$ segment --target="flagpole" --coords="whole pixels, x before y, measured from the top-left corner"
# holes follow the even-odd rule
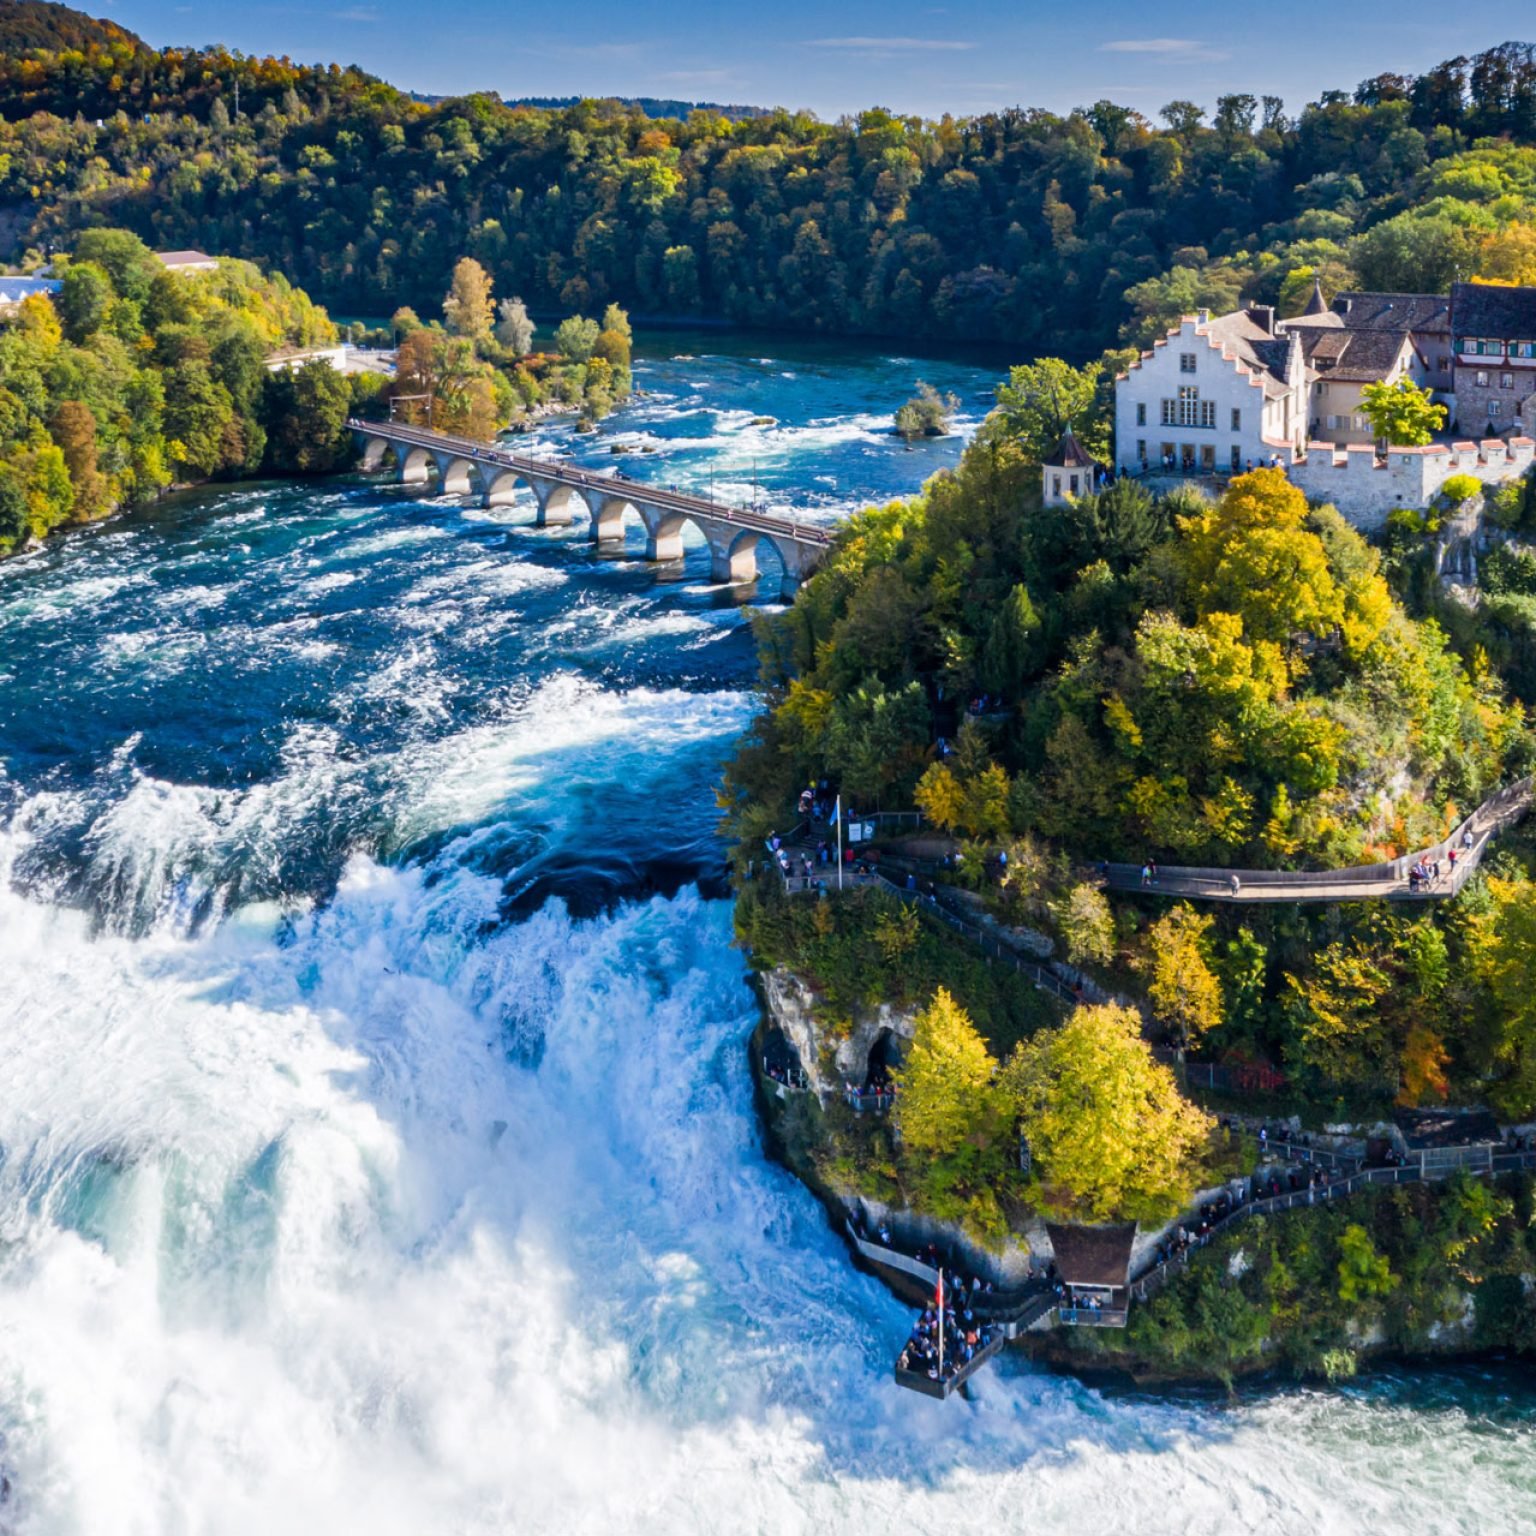
[[[839,876],[838,887],[840,892],[843,887],[842,829],[841,808],[840,792],[836,798],[834,818],[837,829],[837,863]]]
[[[938,1292],[938,1309],[939,1341],[938,1358],[939,1380],[942,1386],[944,1375],[944,1277],[941,1263],[939,1269]]]

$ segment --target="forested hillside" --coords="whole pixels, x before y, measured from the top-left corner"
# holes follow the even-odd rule
[[[147,51],[141,39],[115,22],[91,17],[69,7],[46,0],[0,0],[0,50],[8,55],[35,49],[58,51],[77,50],[93,47],[126,47]]]
[[[247,262],[225,261],[216,272],[170,273],[135,235],[103,228],[82,234],[71,256],[55,263],[63,284],[55,297],[27,297],[0,332],[0,555],[65,523],[91,521],[120,505],[146,501],[173,483],[224,474],[328,469],[349,446],[342,425],[359,396],[385,381],[346,380],[322,363],[272,375],[264,362],[278,348],[334,340],[329,318],[280,276],[264,276]]]
[[[1515,43],[1411,77],[1384,73],[1349,92],[1329,91],[1294,117],[1278,99],[1228,94],[1211,114],[1173,100],[1155,122],[1105,100],[1065,116],[1030,109],[930,122],[873,110],[834,125],[785,111],[734,121],[706,110],[669,122],[614,103],[585,102],[560,111],[508,106],[487,95],[425,105],[357,71],[203,50],[143,51],[130,39],[0,58],[0,198],[20,232],[14,255],[92,221],[125,224],[159,245],[197,245],[292,272],[334,309],[377,315],[438,300],[456,258],[468,252],[486,265],[497,288],[550,311],[591,313],[613,300],[637,310],[831,331],[983,339],[1027,351],[1091,355],[1119,339],[1139,340],[1181,309],[1244,299],[1298,305],[1318,270],[1329,287],[1442,288],[1456,270],[1509,278],[1536,275],[1536,52]]]

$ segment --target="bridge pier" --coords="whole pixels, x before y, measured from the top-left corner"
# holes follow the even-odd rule
[[[653,561],[664,562],[680,561],[684,556],[682,533],[685,519],[679,516],[659,513],[641,506],[641,515],[646,528],[647,537],[646,558]]]
[[[587,497],[591,518],[589,537],[592,544],[620,543],[624,538],[623,516],[627,501],[623,498],[594,492]]]
[[[472,490],[472,479],[476,472],[474,465],[470,459],[440,454],[437,458],[442,492],[449,495],[470,495]]]
[[[515,472],[507,470],[490,473],[482,468],[481,477],[486,484],[481,504],[487,508],[511,504],[515,499],[519,478]]]
[[[430,481],[430,465],[433,461],[432,455],[424,448],[416,447],[407,448],[403,450],[397,444],[397,457],[399,461],[398,482],[403,485],[424,485]]]
[[[710,530],[707,534],[711,559],[711,581],[717,583],[735,585],[753,583],[758,576],[757,550],[760,536],[754,533],[742,533],[729,526],[723,528]]]
[[[370,436],[364,438],[362,458],[360,467],[364,473],[372,473],[382,469],[385,456],[394,446],[388,439]]]
[[[536,526],[547,527],[570,526],[574,521],[574,513],[570,505],[573,492],[571,487],[558,484],[546,484],[542,486],[536,484],[534,488],[538,509],[535,521]]]
[[[774,538],[773,542],[780,555],[783,568],[782,594],[786,600],[791,599],[802,581],[811,575],[825,552],[814,546],[809,546],[795,540]]]

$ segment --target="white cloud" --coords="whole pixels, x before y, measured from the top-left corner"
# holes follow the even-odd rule
[[[854,36],[810,40],[808,45],[813,47],[875,53],[943,51],[964,51],[973,49],[976,45],[966,41],[926,39],[909,37]]]
[[[1174,59],[1198,61],[1220,61],[1230,56],[1199,40],[1175,38],[1118,39],[1100,45],[1100,51],[1119,53],[1152,55]]]

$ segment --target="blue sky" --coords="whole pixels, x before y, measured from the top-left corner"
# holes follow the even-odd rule
[[[1148,5],[1142,0],[1090,0],[1044,5],[1037,0],[976,0],[935,6],[919,0],[775,0],[761,7],[730,0],[585,0],[575,5],[509,5],[503,0],[317,0],[310,5],[291,0],[98,0],[101,11],[156,44],[222,42],[248,51],[357,64],[401,87],[442,94],[494,88],[504,95],[644,95],[809,108],[828,118],[874,104],[933,116],[1020,105],[1062,110],[1106,96],[1153,115],[1164,102],[1181,95],[1207,104],[1224,91],[1278,94],[1295,110],[1326,88],[1349,89],[1362,78],[1389,69],[1411,73],[1455,55],[1535,32],[1507,7],[1459,13],[1462,26],[1448,26],[1442,0],[1296,0],[1278,9],[1220,0]]]

